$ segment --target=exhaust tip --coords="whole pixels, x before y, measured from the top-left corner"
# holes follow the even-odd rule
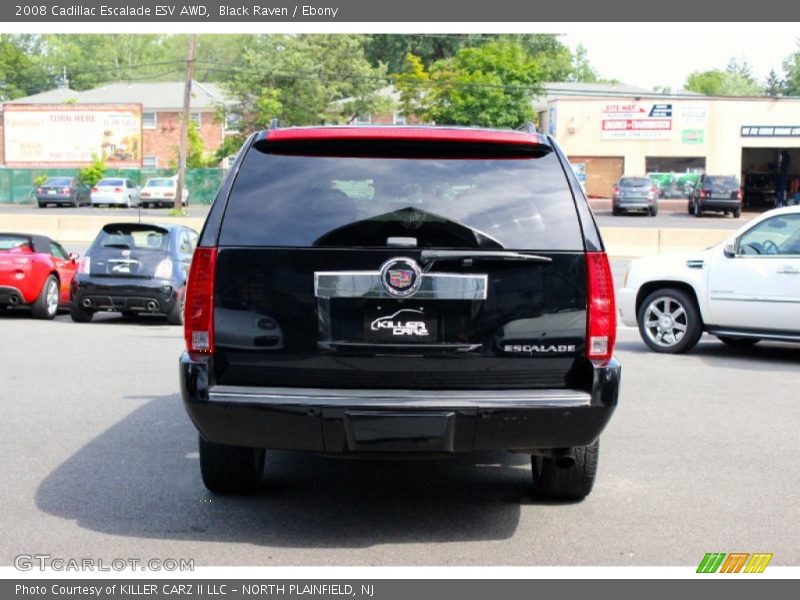
[[[562,456],[555,459],[555,464],[557,468],[562,469],[567,469],[573,467],[575,464],[575,458],[572,456]]]
[[[84,308],[90,308],[92,307],[92,303],[91,299],[87,298],[84,298],[81,303]]]
[[[11,295],[9,298],[9,302],[11,305],[15,305],[19,303],[20,302],[20,298],[16,295]]]
[[[148,301],[146,305],[147,310],[151,312],[154,312],[158,310],[158,304],[154,301]]]

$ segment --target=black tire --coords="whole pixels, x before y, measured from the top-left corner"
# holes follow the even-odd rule
[[[209,491],[220,494],[244,494],[252,492],[258,487],[264,463],[265,451],[261,449],[220,444],[208,441],[199,435],[199,456],[202,479],[205,486]]]
[[[741,214],[741,208],[738,208],[732,211],[733,218],[737,219],[740,218]]]
[[[753,346],[758,343],[761,339],[753,338],[746,338],[726,336],[717,336],[719,339],[721,341],[727,345],[734,348],[749,348]]]
[[[42,209],[46,208],[46,203],[42,202],[38,202],[38,208]]]
[[[645,343],[653,350],[660,353],[682,353],[687,352],[694,348],[702,336],[703,330],[703,323],[695,299],[687,293],[682,290],[674,288],[662,288],[654,291],[647,296],[638,308],[637,319],[640,335]],[[656,303],[656,309],[663,313],[667,311],[667,306],[661,300],[669,300],[671,309],[673,303],[679,305],[673,310],[669,310],[671,315],[679,314],[673,318],[674,326],[670,329],[662,329],[660,322],[655,328],[646,326],[646,319],[651,316],[650,311],[651,304]],[[684,329],[680,332],[680,339],[675,332],[682,325]],[[682,315],[678,309],[683,309]],[[658,308],[662,306],[665,310]]]
[[[695,211],[694,204],[692,201],[689,201],[687,211],[689,215],[693,215]]]
[[[658,213],[658,208],[656,207],[651,207],[649,211],[650,216],[652,217],[656,217]]]
[[[91,309],[85,308],[78,304],[76,304],[74,300],[70,307],[70,314],[71,318],[74,322],[83,323],[87,323],[91,321],[95,312]]]
[[[555,458],[532,455],[533,494],[539,498],[553,500],[583,500],[591,491],[595,482],[599,456],[599,440],[588,446],[575,448],[575,465],[563,469],[556,466]]]
[[[34,318],[52,320],[56,315],[58,310],[59,284],[57,277],[51,274],[46,280],[39,295],[32,305],[32,315]],[[53,304],[52,297],[55,292],[55,301]]]
[[[179,293],[179,297],[167,315],[167,322],[171,325],[183,325],[184,319],[184,290],[182,289]]]
[[[617,207],[612,207],[612,214],[613,216],[617,216],[621,215],[621,209],[620,209]]]
[[[694,214],[697,218],[701,217],[703,213],[703,209],[701,208],[699,204],[694,206]]]

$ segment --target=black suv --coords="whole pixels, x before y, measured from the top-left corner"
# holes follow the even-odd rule
[[[616,321],[612,277],[596,224],[567,160],[551,138],[535,133],[434,127],[321,127],[268,130],[252,135],[239,154],[208,215],[193,261],[186,294],[185,331],[187,350],[179,361],[184,406],[199,431],[200,470],[207,488],[220,494],[252,491],[260,479],[266,449],[300,450],[342,456],[426,456],[503,449],[532,455],[534,492],[545,498],[580,499],[591,491],[597,467],[598,438],[616,407],[621,368],[613,357]]]
[[[703,212],[711,211],[722,212],[726,215],[731,213],[734,218],[739,218],[741,214],[742,199],[739,181],[736,177],[709,175],[704,174],[697,181],[689,199],[688,212],[698,217],[702,216]]]

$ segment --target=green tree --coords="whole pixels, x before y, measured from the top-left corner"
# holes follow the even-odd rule
[[[282,123],[296,125],[319,124],[330,120],[347,121],[355,115],[371,112],[386,104],[377,91],[387,84],[385,66],[372,67],[366,59],[363,50],[363,35],[321,35],[263,35],[253,39],[241,58],[241,67],[234,70],[225,86],[243,118],[242,128],[244,132],[267,126],[273,117],[278,117]]]
[[[798,43],[799,49],[783,61],[784,78],[782,87],[784,95],[795,96],[800,96],[800,43]]]
[[[102,157],[97,155],[92,155],[92,162],[87,166],[79,170],[78,177],[81,182],[91,187],[101,180],[106,169],[106,165]]]
[[[783,91],[783,83],[773,68],[769,73],[766,80],[763,91],[765,96],[775,97],[779,96]]]
[[[570,81],[583,82],[597,82],[599,79],[597,72],[592,66],[588,58],[588,51],[582,44],[578,44],[572,57],[572,69],[568,78]]]
[[[39,40],[37,36],[0,34],[0,100],[9,100],[37,93],[53,87],[53,79],[31,58],[38,52]]]
[[[402,71],[394,76],[394,85],[400,93],[400,112],[407,117],[413,116],[422,121],[428,120],[430,109],[429,104],[430,74],[426,71],[421,58],[410,52],[406,56]]]
[[[684,87],[688,90],[711,96],[759,96],[762,92],[761,88],[751,76],[735,71],[714,69],[702,72],[696,71],[690,74]]]
[[[479,47],[460,49],[453,58],[436,62],[431,66],[430,117],[438,124],[470,125],[513,128],[535,119],[535,113],[532,107],[532,99],[542,92],[543,73],[547,73],[546,57],[532,57],[521,43],[500,40],[488,42]]]

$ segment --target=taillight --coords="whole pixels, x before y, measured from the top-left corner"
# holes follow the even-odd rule
[[[613,193],[617,193],[621,190],[620,189],[618,185],[614,185],[613,188]]]
[[[700,194],[700,197],[705,198],[707,198],[710,194],[709,190],[702,190]]]
[[[83,257],[78,260],[78,267],[77,272],[83,274],[89,274],[90,270],[90,265],[91,261],[90,257]]]
[[[175,193],[176,192],[170,191],[165,191],[164,193],[164,197],[174,197]]]
[[[194,253],[185,293],[184,316],[184,331],[187,350],[193,357],[213,354],[214,342],[213,329],[214,309],[214,286],[216,255],[216,248],[197,247]]]
[[[655,186],[651,186],[649,190],[651,194],[656,192],[656,188]]]
[[[115,187],[114,190],[115,193],[120,193],[124,190],[120,187]]]
[[[591,252],[586,254],[588,305],[587,328],[587,356],[590,360],[598,362],[602,365],[607,364],[613,355],[616,333],[616,314],[613,279],[607,255],[603,252]]]
[[[159,262],[156,268],[154,275],[155,278],[159,278],[168,279],[172,276],[173,267],[173,263],[171,259],[166,258]]]
[[[62,188],[61,191],[64,194],[69,194],[70,192],[70,188],[66,187],[64,188]]]
[[[38,189],[37,187],[36,193],[40,195],[44,193],[44,189],[40,187]]]
[[[737,192],[736,199],[742,199],[742,189],[740,188]]]
[[[95,193],[99,192],[99,188],[97,187],[93,187],[92,190],[93,193]]]

